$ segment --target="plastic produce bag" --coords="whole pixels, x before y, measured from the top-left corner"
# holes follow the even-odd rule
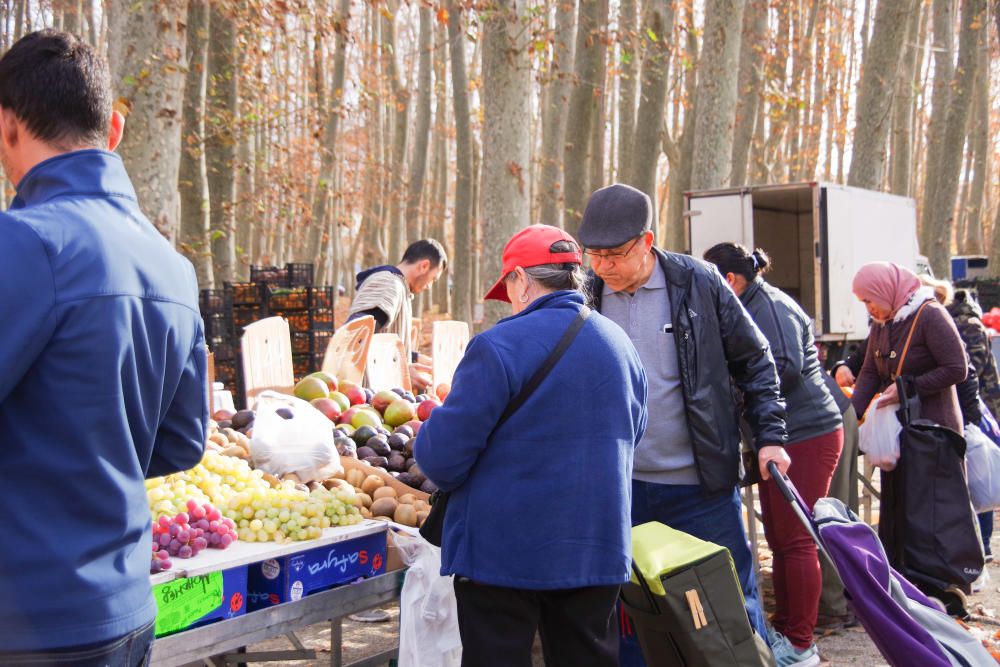
[[[872,464],[889,472],[895,468],[900,454],[899,435],[902,429],[895,412],[899,409],[898,404],[893,404],[882,407],[877,406],[878,397],[873,399],[874,406],[867,412],[864,420],[859,429],[859,449],[866,454]]]
[[[399,667],[461,667],[462,646],[457,615],[457,604],[453,586],[453,576],[440,576],[441,558],[440,548],[434,546],[418,535],[397,531],[392,535],[403,561],[408,566],[400,598],[400,616]]]
[[[343,469],[334,442],[333,425],[328,418],[307,402],[295,397],[271,391],[264,391],[258,397],[254,407],[256,415],[250,446],[250,451],[254,467],[279,477],[293,472],[304,483],[326,479]]]
[[[966,459],[969,492],[973,507],[978,514],[1000,508],[1000,448],[975,425],[971,424],[964,429],[967,444]]]

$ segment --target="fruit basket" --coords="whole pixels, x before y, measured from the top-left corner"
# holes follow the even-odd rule
[[[206,340],[211,339],[222,339],[220,338],[232,339],[233,335],[233,320],[231,316],[227,311],[223,313],[215,313],[203,314],[203,318]]]
[[[287,287],[295,287],[312,286],[314,279],[314,265],[310,263],[287,263],[284,267],[268,266],[251,266],[250,275],[251,281]]]
[[[234,306],[232,320],[236,328],[241,332],[242,328],[252,323],[265,317],[263,309],[257,306]]]
[[[296,310],[270,309],[270,315],[283,317],[288,321],[291,333],[309,333],[315,330],[332,331],[333,327],[333,310],[328,308],[311,310]]]
[[[317,330],[319,331],[299,332],[291,333],[291,342],[293,354],[314,354],[323,355],[330,340],[334,332],[330,331]]]
[[[293,373],[296,378],[304,376],[317,371],[321,368],[324,354],[293,354],[292,358],[293,362]]]
[[[199,294],[199,307],[202,314],[224,314],[229,312],[232,306],[232,299],[229,290],[209,289],[202,289]]]
[[[326,308],[331,308],[333,303],[333,287],[286,287],[267,285],[264,292],[268,311],[281,311]]]
[[[255,282],[237,282],[233,283],[226,283],[226,290],[231,293],[230,302],[233,305],[259,305],[262,301],[261,286]]]

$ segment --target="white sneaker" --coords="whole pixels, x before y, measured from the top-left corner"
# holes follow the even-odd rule
[[[771,647],[777,667],[818,667],[821,662],[817,647],[815,643],[804,649],[798,649],[785,637],[776,630],[773,634],[774,640]]]
[[[990,581],[990,577],[989,570],[984,567],[980,575],[971,585],[972,592],[975,593],[982,591]]]

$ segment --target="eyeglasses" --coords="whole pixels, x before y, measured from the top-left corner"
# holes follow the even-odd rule
[[[643,238],[644,234],[636,237],[628,248],[623,251],[612,251],[589,249],[585,249],[584,252],[591,260],[603,261],[607,260],[616,261],[625,257],[630,253],[639,241]]]

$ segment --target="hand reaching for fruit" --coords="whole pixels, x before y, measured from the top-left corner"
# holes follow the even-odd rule
[[[409,364],[409,373],[411,384],[416,392],[421,393],[432,384],[431,374],[433,369],[429,365],[417,362]]]

